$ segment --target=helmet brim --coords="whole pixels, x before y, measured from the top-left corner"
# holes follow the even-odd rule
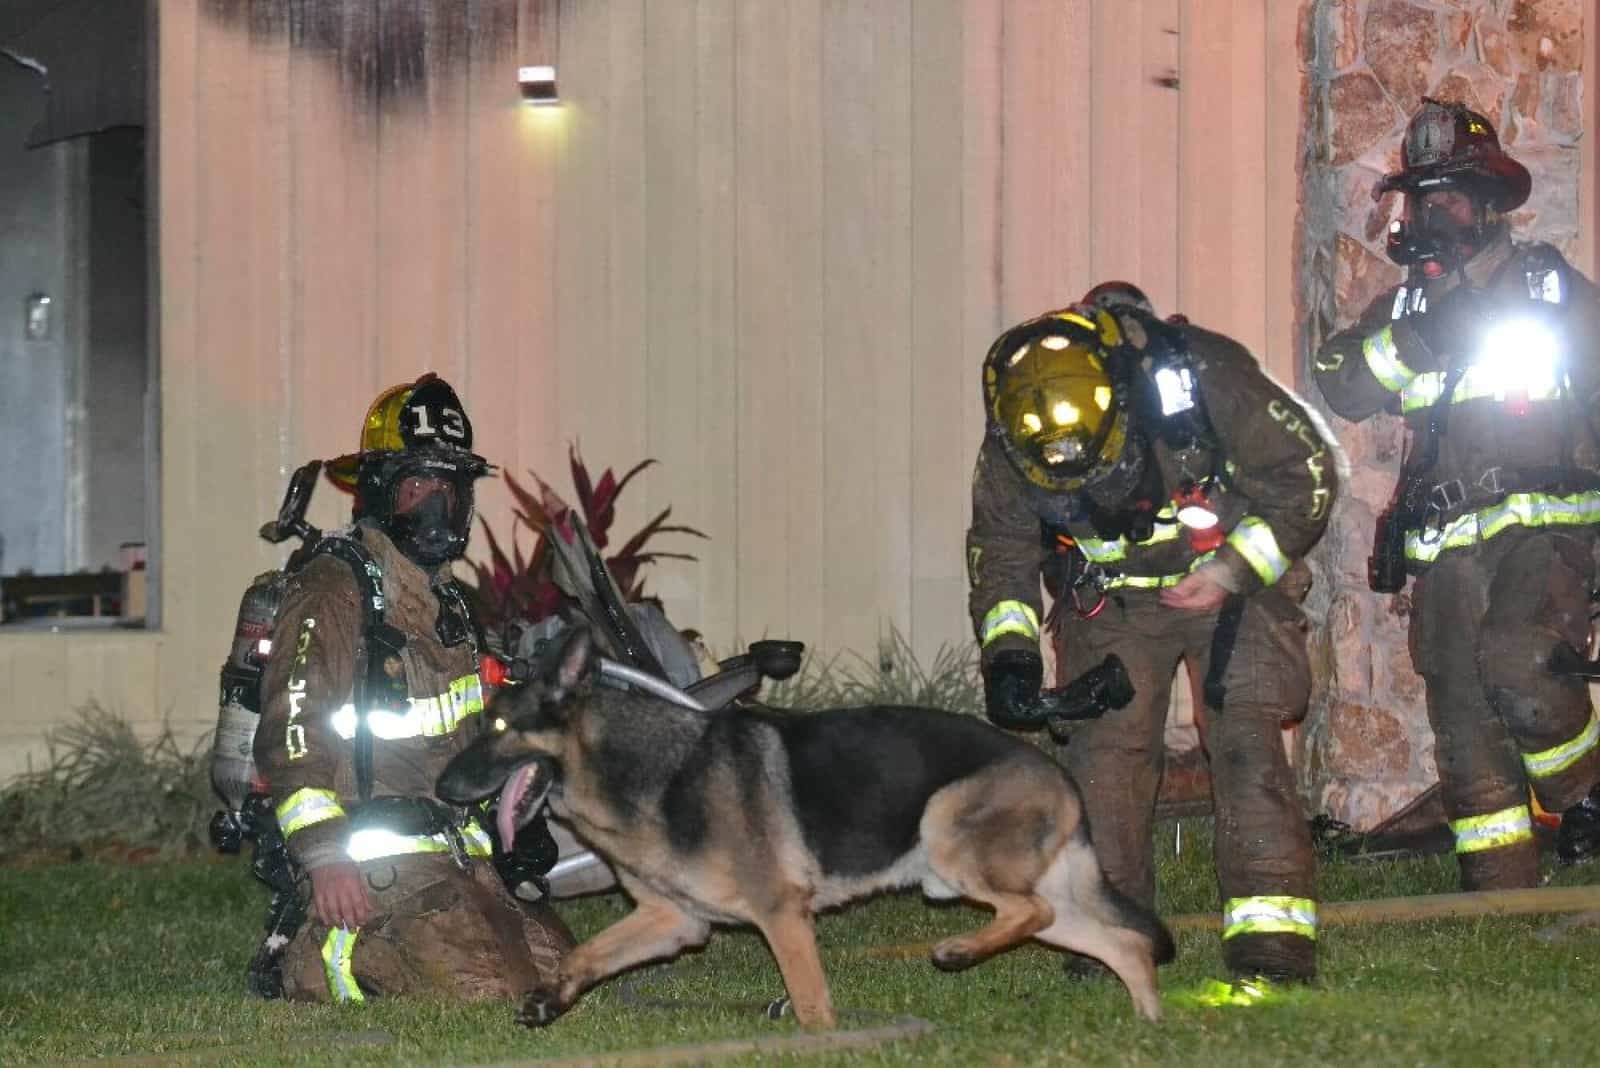
[[[344,454],[324,463],[324,473],[332,484],[344,491],[353,492],[355,488],[361,459],[361,453]]]
[[[1399,171],[1386,175],[1373,191],[1375,200],[1391,192],[1411,193],[1433,186],[1449,188],[1471,179],[1486,180],[1497,187],[1489,206],[1502,213],[1511,211],[1525,203],[1531,192],[1531,175],[1526,167],[1509,155],[1502,152],[1483,155],[1472,160]]]
[[[324,472],[332,484],[348,492],[354,492],[357,484],[360,467],[364,457],[371,454],[357,452],[340,456],[324,463]],[[451,457],[475,477],[484,477],[496,469],[485,458],[474,453],[458,450],[458,456]]]

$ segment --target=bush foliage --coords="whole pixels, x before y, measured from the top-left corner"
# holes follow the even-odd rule
[[[78,710],[75,719],[46,733],[47,757],[43,768],[29,770],[0,793],[0,855],[39,848],[88,848],[113,843],[122,847],[184,852],[206,845],[206,824],[219,804],[212,794],[209,779],[210,737],[185,750],[166,726],[153,739],[143,740],[127,721],[93,703]]]
[[[881,643],[876,661],[854,652],[823,661],[809,655],[800,672],[788,680],[768,686],[761,699],[777,707],[812,709],[880,704],[921,706],[968,714],[979,714],[983,706],[982,685],[977,666],[976,647],[969,643],[941,647],[927,667],[920,663],[908,640],[894,627]]]
[[[574,444],[569,451],[569,466],[578,506],[571,506],[549,483],[530,470],[538,492],[531,492],[507,472],[502,477],[516,504],[510,538],[502,538],[479,516],[489,549],[489,562],[468,561],[476,581],[469,584],[482,625],[492,633],[500,633],[511,621],[536,622],[556,612],[563,600],[551,573],[551,537],[561,537],[569,543],[574,538],[571,517],[579,514],[624,598],[634,602],[644,597],[643,567],[660,559],[697,559],[689,554],[648,549],[649,544],[659,535],[676,533],[705,538],[702,532],[692,527],[667,523],[672,509],[667,506],[609,554],[617,500],[630,481],[657,461],[644,459],[618,478],[610,467],[594,480]],[[533,542],[526,555],[521,541],[525,533]]]

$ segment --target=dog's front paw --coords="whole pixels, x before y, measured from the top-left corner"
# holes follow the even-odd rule
[[[559,986],[551,985],[530,990],[525,994],[516,1018],[519,1024],[531,1028],[548,1026],[564,1013],[570,1006],[570,1002],[562,998]]]

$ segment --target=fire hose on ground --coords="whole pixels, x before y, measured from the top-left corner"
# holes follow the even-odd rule
[[[1593,923],[1600,926],[1600,885],[1450,893],[1321,903],[1318,912],[1318,926],[1360,926],[1385,923],[1415,922],[1507,916],[1581,914],[1567,925],[1580,927],[1591,915]],[[885,959],[913,958],[927,955],[936,943],[927,942],[870,947],[857,951],[862,956]],[[1172,932],[1215,930],[1220,927],[1220,916],[1215,913],[1191,913],[1162,917]]]

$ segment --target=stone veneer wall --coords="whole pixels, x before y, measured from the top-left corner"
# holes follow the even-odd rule
[[[1546,240],[1573,255],[1578,235],[1579,141],[1583,117],[1584,14],[1582,0],[1303,0],[1303,54],[1311,63],[1301,230],[1299,310],[1308,355],[1322,339],[1357,316],[1375,295],[1402,277],[1384,255],[1382,241],[1397,197],[1376,205],[1369,193],[1383,174],[1398,168],[1400,142],[1406,122],[1425,96],[1463,101],[1492,120],[1504,144],[1534,174],[1533,196],[1512,218],[1514,233],[1523,240]],[[1404,439],[1399,417],[1380,416],[1358,426],[1327,416],[1347,454],[1352,471],[1325,538],[1313,557],[1318,581],[1306,606],[1314,621],[1312,652],[1317,683],[1303,736],[1302,782],[1312,809],[1367,829],[1402,807],[1437,779],[1421,681],[1412,671],[1406,640],[1410,595],[1380,596],[1368,591],[1365,572],[1375,518],[1392,493]]]

